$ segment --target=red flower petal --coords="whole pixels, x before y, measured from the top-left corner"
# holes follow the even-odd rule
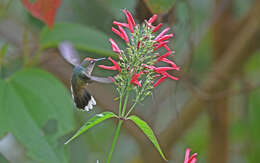
[[[149,24],[151,24],[156,20],[157,16],[155,13],[148,21]]]
[[[141,86],[141,85],[139,81],[137,80],[139,77],[143,72],[141,70],[139,73],[134,75],[131,80],[130,82],[131,84],[134,83],[135,85],[139,85],[140,88]]]
[[[166,34],[170,29],[169,27],[165,29],[159,34],[157,36],[155,39],[156,40],[160,39],[160,38]]]
[[[113,51],[116,53],[120,53],[120,50],[118,46],[115,41],[111,38],[109,40],[112,46]]]
[[[141,83],[137,80],[135,82],[134,80],[134,85],[139,85],[137,86],[141,87]]]
[[[166,58],[162,58],[161,61],[166,63],[170,64],[173,69],[174,67],[174,70],[178,70],[179,72],[179,67],[172,61]]]
[[[196,160],[198,159],[194,158],[189,162],[192,163],[196,163],[198,161]]]
[[[195,158],[197,155],[197,153],[195,153],[190,157],[189,157],[191,149],[190,151],[189,147],[187,150],[186,148],[184,163],[196,163],[197,159]]]
[[[129,25],[125,23],[114,21],[113,22],[114,25],[122,26],[128,28],[129,28]]]
[[[167,76],[167,77],[172,79],[173,80],[179,80],[179,78],[172,76],[166,72],[164,72],[163,75]]]
[[[98,65],[98,67],[109,70],[116,70],[118,69],[114,66],[108,66],[102,65]]]
[[[197,153],[195,153],[189,158],[188,163],[190,163],[194,162],[195,163],[196,162],[197,158],[196,160]],[[194,161],[195,159],[195,162]]]
[[[144,72],[140,71],[139,73],[134,75],[132,78],[131,82],[133,82],[139,78],[139,76]]]
[[[112,27],[112,31],[116,34],[123,39],[124,39],[124,37],[121,32],[116,29],[117,28]]]
[[[185,154],[184,163],[188,163],[189,159],[189,155],[191,150],[188,148],[187,147]]]
[[[128,36],[125,31],[121,26],[118,26],[123,38],[127,44],[128,42],[129,44],[129,40]]]
[[[115,61],[110,57],[107,58],[114,64],[114,66],[116,69],[117,70],[120,72],[121,72],[121,69],[117,62]]]
[[[127,15],[128,15],[131,22],[134,28],[136,25],[132,15],[131,14],[127,9],[126,12],[127,10]]]
[[[123,12],[124,13],[126,17],[128,22],[128,26],[131,33],[133,33],[134,32],[132,23],[131,22],[131,21],[126,9],[124,9]]]
[[[172,67],[158,67],[153,69],[155,70],[154,71],[158,73],[162,73],[169,70],[174,70],[174,68]]]
[[[157,68],[157,67],[150,65],[141,65],[148,69],[153,69]]]
[[[155,87],[157,86],[167,78],[167,76],[163,76],[152,86]]]
[[[168,51],[171,51],[169,47],[167,47],[169,46],[165,44],[163,47]]]
[[[162,47],[168,43],[168,41],[163,41],[159,43],[159,45],[157,44],[157,46],[155,46],[154,51],[156,51],[158,49]],[[156,44],[155,45],[156,45]]]
[[[166,53],[161,56],[160,55],[157,59],[158,62],[162,60],[162,59],[167,57],[173,52],[170,51]]]
[[[153,32],[155,32],[159,30],[162,26],[162,23],[158,24],[155,28],[154,26]]]
[[[165,35],[159,38],[158,37],[156,41],[156,38],[155,41],[159,42],[170,39],[172,36],[173,38],[173,34],[168,34],[170,35]]]

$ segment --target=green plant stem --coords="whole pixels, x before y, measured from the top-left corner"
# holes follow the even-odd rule
[[[122,113],[121,117],[122,115],[123,117],[126,111],[127,104],[129,95],[129,92],[128,89],[126,95],[123,108]]]
[[[114,136],[110,151],[108,156],[107,163],[110,163],[110,159],[111,160],[114,149],[119,135],[120,129],[122,125],[123,121],[121,120],[119,120],[115,133],[115,136]]]
[[[124,96],[122,96],[120,97],[119,108],[119,114],[118,112],[120,118],[121,115],[122,105],[122,100]]]
[[[125,116],[126,119],[128,116],[132,111],[135,107],[137,103],[136,101],[131,107]]]

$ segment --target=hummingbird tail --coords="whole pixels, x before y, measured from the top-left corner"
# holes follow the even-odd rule
[[[96,102],[93,96],[88,92],[86,88],[83,88],[81,94],[82,95],[75,95],[73,91],[73,88],[72,90],[73,98],[77,108],[87,111],[91,110],[92,108],[93,110],[93,106],[96,105]]]

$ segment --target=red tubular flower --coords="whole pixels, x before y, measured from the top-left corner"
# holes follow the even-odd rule
[[[171,65],[171,66],[174,70],[178,70],[179,72],[179,67],[172,61],[166,58],[162,58],[161,61],[167,63]]]
[[[118,46],[115,41],[111,38],[109,40],[112,46],[113,51],[116,53],[120,54],[120,50]]]
[[[163,42],[159,42],[159,46],[158,44],[154,44],[155,46],[154,51],[155,51],[160,48],[167,44],[169,42],[167,41],[161,41]]]
[[[134,20],[131,14],[128,10],[124,9],[123,11],[127,19],[128,23],[128,27],[131,33],[135,32],[134,31],[134,29],[133,29],[136,25]]]
[[[155,41],[159,42],[170,39],[172,36],[173,38],[173,34],[168,34],[170,35],[165,35],[159,38],[155,39]]]
[[[171,51],[169,47],[167,47],[169,46],[165,44],[165,45],[162,46],[168,51]]]
[[[139,85],[137,86],[141,87],[141,84],[138,80],[139,76],[144,72],[140,71],[139,73],[134,75],[131,80],[130,83],[130,84]]]
[[[157,16],[155,13],[148,21],[149,24],[151,24],[156,20]]]
[[[178,80],[180,79],[171,75],[166,72],[163,72],[162,74],[167,77],[173,80]]]
[[[129,44],[129,39],[127,34],[124,29],[120,26],[118,26],[123,38],[127,44],[128,42]]]
[[[112,27],[112,31],[116,34],[123,39],[124,39],[124,37],[121,32],[116,29],[117,28]]]
[[[118,69],[114,66],[108,66],[102,65],[98,65],[98,67],[109,70],[116,70]]]
[[[153,69],[153,71],[156,67],[157,69],[157,67],[150,65],[141,65],[148,69]]]
[[[197,157],[197,153],[194,153],[190,158],[189,154],[190,156],[190,151],[192,151],[188,148],[187,147],[185,154],[185,156],[184,163],[196,163],[197,160],[196,155]]]
[[[135,32],[134,31],[133,28],[133,26],[130,19],[128,13],[127,15],[127,10],[125,9],[124,8],[123,13],[124,13],[126,17],[128,22],[128,26],[131,33]]]
[[[172,67],[156,67],[158,68],[154,68],[154,70],[156,73],[160,73],[161,74],[169,70],[174,70],[174,68]]]
[[[117,62],[115,61],[110,57],[108,59],[112,62],[118,71],[121,72],[121,69]]]
[[[122,26],[128,28],[129,28],[129,25],[125,23],[114,21],[113,20],[113,24],[118,26]]]
[[[170,51],[166,53],[161,56],[160,55],[157,59],[158,62],[162,60],[162,59],[167,57],[173,52]]]
[[[161,22],[160,24],[159,24],[155,27],[153,29],[153,33],[157,31],[161,28],[162,24]]]
[[[117,71],[121,72],[121,69],[117,62],[115,61],[110,57],[108,59],[115,65],[113,66],[108,66],[102,65],[98,65],[98,67],[109,70],[119,70]]]
[[[165,29],[159,34],[157,36],[155,39],[156,40],[160,39],[160,38],[166,34],[170,29],[169,27]]]
[[[167,76],[163,76],[152,86],[155,87],[157,86],[167,78]]]
[[[131,14],[127,9],[126,12],[127,10],[127,14],[134,28],[136,25],[132,15]]]
[[[137,86],[141,87],[141,83],[137,80],[133,82],[134,84],[135,85],[139,85]]]

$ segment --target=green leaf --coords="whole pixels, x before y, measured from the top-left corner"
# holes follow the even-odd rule
[[[66,88],[50,74],[41,70],[35,69],[25,69],[16,73],[10,78],[7,80],[0,80],[0,133],[4,133],[8,132],[13,134],[26,150],[29,157],[37,162],[47,163],[66,163],[68,161],[64,153],[64,147],[58,144],[58,139],[68,133],[71,132],[74,126],[73,113],[73,103],[71,102],[71,98]],[[48,128],[54,128],[51,130]]]
[[[133,115],[133,116],[128,117],[128,119],[132,120],[144,133],[149,139],[153,144],[160,154],[163,159],[166,160],[166,159],[161,149],[156,137],[155,136],[152,130],[147,123],[138,117]]]
[[[47,48],[56,47],[60,42],[65,41],[71,41],[75,46],[77,48],[84,51],[93,52],[97,54],[101,54],[103,56],[111,56],[115,55],[112,51],[108,40],[109,40],[108,36],[101,32],[97,30],[79,24],[65,23],[56,23],[53,29],[48,29],[46,26],[43,30],[42,29],[40,42],[43,49]]]
[[[77,134],[75,134],[64,144],[67,144],[85,132],[89,129],[98,124],[102,122],[107,119],[115,117],[116,117],[118,116],[111,112],[104,112],[100,114],[97,114],[88,120],[76,133]]]
[[[176,0],[144,0],[144,1],[147,5],[149,9],[150,9],[152,13],[155,13],[160,14],[168,12],[171,7],[173,7],[173,6],[176,2]]]

